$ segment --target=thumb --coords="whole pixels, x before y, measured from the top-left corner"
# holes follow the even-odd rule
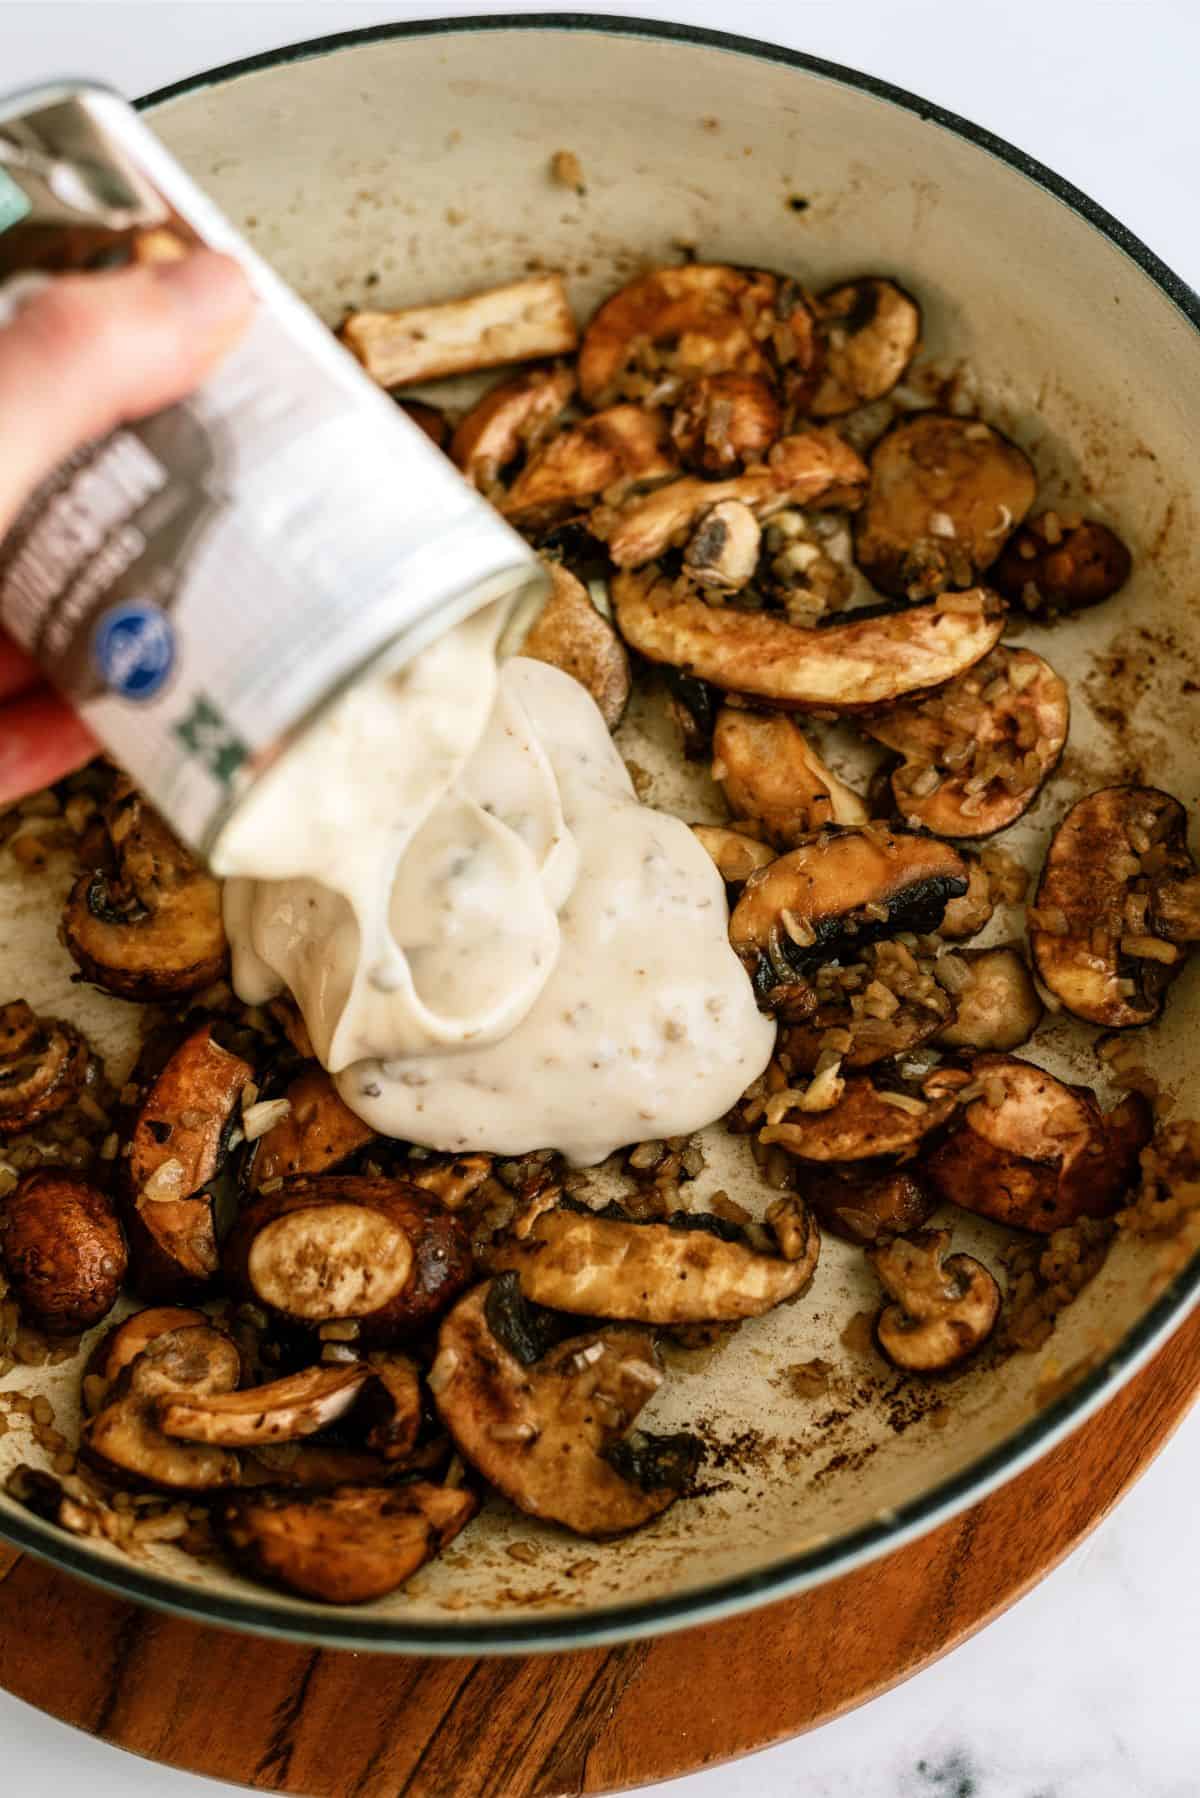
[[[235,260],[202,248],[182,258],[112,272],[56,278],[37,291],[0,335],[0,538],[34,486],[77,446],[125,421],[150,415],[194,390],[246,328],[255,302],[245,276]]]

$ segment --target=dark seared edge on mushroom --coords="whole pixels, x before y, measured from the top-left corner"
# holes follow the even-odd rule
[[[1066,523],[1051,511],[1032,519],[1009,539],[991,574],[994,586],[1009,600],[1031,614],[1080,611],[1103,601],[1124,586],[1133,567],[1129,549],[1109,527],[1093,519]]]
[[[347,1486],[304,1499],[285,1493],[240,1494],[216,1514],[218,1534],[234,1560],[252,1576],[311,1600],[344,1605],[370,1602],[395,1591],[453,1539],[479,1510],[479,1498],[467,1488],[442,1486],[423,1481],[382,1488]]]
[[[548,569],[553,584],[551,593],[520,647],[519,654],[557,667],[587,689],[611,731],[615,729],[621,719],[631,691],[632,680],[629,656],[613,626],[596,608],[582,582],[560,564],[550,564]]]
[[[909,1236],[901,1236],[868,1248],[868,1256],[880,1281],[892,1302],[881,1309],[875,1327],[877,1344],[886,1358],[899,1368],[918,1373],[943,1372],[959,1364],[989,1338],[1000,1312],[1000,1292],[996,1279],[982,1263],[967,1254],[948,1254],[951,1238],[947,1230],[920,1230]]]
[[[818,327],[825,354],[825,371],[809,406],[812,416],[823,418],[841,415],[886,396],[902,378],[920,343],[921,317],[917,302],[901,287],[889,278],[864,276],[826,290],[816,301]]]
[[[975,664],[995,646],[1005,625],[1003,608],[982,591],[955,597],[957,609],[948,609],[945,599],[916,605],[872,607],[833,615],[836,621],[810,628],[794,625],[778,614],[710,605],[702,597],[679,593],[679,583],[653,569],[616,575],[611,589],[617,624],[626,641],[649,660],[672,665],[716,687],[787,709],[856,714],[945,684]]]
[[[1035,968],[1046,987],[1078,1018],[1110,1029],[1148,1024],[1160,1014],[1168,986],[1183,967],[1185,943],[1200,939],[1200,882],[1186,844],[1186,815],[1180,803],[1159,789],[1129,786],[1104,788],[1078,801],[1057,829],[1049,849],[1034,904],[1026,916]]]
[[[818,1170],[810,1165],[797,1174],[798,1189],[823,1226],[841,1238],[866,1246],[880,1239],[920,1229],[936,1209],[936,1201],[914,1173],[900,1168],[877,1174],[843,1173],[832,1167]]]
[[[219,1263],[214,1203],[209,1188],[226,1161],[241,1120],[241,1096],[253,1070],[245,1060],[220,1046],[207,1022],[185,1037],[138,1103],[122,1174],[121,1214],[130,1242],[132,1283],[137,1294],[151,1300],[171,1300],[200,1293],[216,1276]]]
[[[1069,696],[1067,685],[1039,655],[1000,645],[974,667],[931,694],[864,721],[863,730],[903,758],[890,776],[895,809],[906,823],[952,839],[984,837],[1008,827],[1028,809],[1059,762],[1069,731]]]
[[[643,1438],[633,1453],[612,1455],[662,1380],[662,1370],[650,1332],[612,1324],[548,1344],[563,1324],[522,1301],[517,1276],[509,1272],[472,1290],[443,1320],[430,1382],[441,1417],[463,1456],[521,1510],[589,1537],[621,1535],[650,1521],[673,1503],[700,1460],[700,1445],[693,1437]]]
[[[854,525],[855,560],[875,586],[897,596],[918,600],[948,588],[971,588],[993,563],[1032,505],[1036,492],[1036,473],[1024,453],[984,421],[928,411],[895,422],[872,450],[867,500]]]
[[[90,982],[117,996],[136,1001],[157,1002],[185,996],[207,987],[226,971],[229,950],[223,927],[219,883],[200,868],[138,792],[122,776],[104,812],[114,864],[82,874],[70,893],[63,915],[61,933],[64,944]]]
[[[0,1263],[24,1319],[52,1336],[74,1336],[102,1321],[119,1297],[127,1265],[126,1247],[111,1199],[92,1182],[63,1169],[42,1168],[26,1174],[0,1205]]]
[[[777,1236],[774,1247],[753,1243],[746,1231],[711,1214],[676,1211],[662,1221],[636,1220],[617,1203],[598,1211],[565,1198],[554,1205],[536,1200],[515,1222],[491,1260],[493,1269],[517,1272],[524,1296],[539,1305],[579,1315],[665,1325],[732,1320],[760,1315],[807,1289],[819,1259],[820,1236],[798,1200],[790,1199],[788,1256]]]
[[[69,1106],[83,1090],[89,1071],[90,1052],[84,1037],[71,1024],[54,1017],[39,1017],[25,1001],[16,999],[0,1007],[0,1137],[22,1133]]]
[[[783,713],[763,713],[725,704],[718,715],[713,738],[713,779],[721,786],[734,817],[756,821],[770,840],[786,848],[826,825],[862,826],[870,817],[864,802],[822,760],[794,719]]]
[[[314,1330],[334,1320],[358,1320],[360,1340],[383,1347],[425,1328],[465,1286],[471,1275],[471,1250],[465,1226],[422,1190],[406,1180],[349,1175],[285,1178],[280,1186],[253,1199],[242,1212],[226,1244],[224,1260],[228,1283],[241,1297],[280,1319]]]
[[[344,1105],[329,1075],[315,1064],[300,1071],[283,1091],[289,1110],[250,1145],[243,1167],[243,1178],[253,1193],[267,1182],[298,1174],[318,1175],[340,1167],[375,1139],[375,1132]]]
[[[196,1398],[235,1391],[241,1375],[240,1355],[233,1341],[218,1329],[206,1325],[178,1328],[153,1337],[119,1375],[103,1407],[84,1424],[80,1451],[83,1458],[116,1483],[145,1485],[168,1491],[201,1492],[237,1485],[240,1471],[237,1455],[222,1447],[173,1441],[158,1426],[159,1401],[180,1396]]]
[[[1105,1116],[1090,1088],[1064,1083],[1030,1062],[1006,1055],[984,1054],[972,1059],[969,1083],[960,1089],[961,1112],[956,1127],[924,1161],[923,1176],[940,1199],[1012,1227],[1046,1235],[1083,1217],[1100,1218],[1114,1213],[1137,1174],[1138,1160],[1154,1129],[1147,1100],[1133,1093]]]
[[[866,945],[903,931],[924,933],[936,930],[948,902],[967,891],[967,870],[962,858],[952,846],[918,834],[876,826],[869,829],[829,828],[749,877],[730,920],[730,941],[746,967],[763,1009],[778,1009],[820,962],[858,953]]]
[[[953,1119],[958,1100],[952,1086],[939,1072],[926,1077],[917,1092],[876,1082],[867,1073],[848,1076],[835,1103],[822,1110],[802,1110],[798,1105],[799,1095],[781,1094],[768,1103],[768,1123],[758,1134],[763,1146],[777,1145],[802,1162],[821,1164],[852,1163],[877,1160],[901,1163],[910,1160]]]
[[[679,729],[684,756],[689,760],[705,760],[710,754],[717,713],[722,702],[720,691],[707,683],[669,664],[662,669],[668,696],[668,709]]]

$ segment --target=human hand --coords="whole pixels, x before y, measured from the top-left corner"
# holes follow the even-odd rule
[[[194,390],[246,328],[254,304],[250,289],[235,260],[200,249],[183,258],[110,272],[57,278],[33,296],[0,334],[0,543],[34,487],[78,446],[126,421],[150,415]],[[98,746],[81,719],[44,682],[37,667],[12,640],[0,633],[0,805],[5,805],[75,770],[96,753]]]

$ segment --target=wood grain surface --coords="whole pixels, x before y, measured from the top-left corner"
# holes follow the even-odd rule
[[[811,1592],[725,1623],[613,1649],[522,1659],[407,1659],[315,1650],[247,1638],[157,1614],[86,1587],[31,1558],[0,1547],[0,1682],[9,1692],[98,1737],[163,1763],[258,1788],[319,1798],[545,1798],[612,1791],[693,1771],[813,1728],[908,1677],[968,1637],[1036,1583],[1104,1517],[1168,1439],[1200,1387],[1200,1316],[1197,1311],[1136,1379],[1086,1426],[994,1496],[887,1559]],[[730,1679],[734,1667],[753,1668],[753,1679]]]

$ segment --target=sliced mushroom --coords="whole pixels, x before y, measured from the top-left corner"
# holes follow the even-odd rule
[[[198,1492],[235,1485],[239,1477],[238,1457],[224,1448],[177,1442],[164,1435],[157,1424],[157,1404],[161,1399],[183,1393],[196,1397],[233,1391],[241,1374],[240,1359],[233,1341],[216,1329],[198,1326],[179,1329],[154,1337],[120,1376],[106,1405],[84,1425],[80,1449],[85,1458],[111,1477],[175,1491]]]
[[[629,655],[610,622],[596,609],[582,583],[560,563],[548,566],[552,581],[552,592],[519,649],[519,654],[553,665],[586,687],[611,731],[616,729],[628,701],[632,682]]]
[[[777,277],[760,271],[694,263],[680,267],[655,269],[627,284],[603,303],[584,332],[577,364],[581,396],[589,406],[607,405],[618,397],[640,400],[660,390],[667,383],[726,373],[766,374],[770,367],[766,337],[756,328],[774,318],[781,299]]]
[[[809,1284],[819,1256],[819,1232],[809,1230],[803,1254],[793,1259],[755,1247],[742,1229],[708,1213],[677,1211],[661,1222],[634,1219],[617,1204],[598,1212],[565,1199],[551,1208],[536,1200],[514,1223],[509,1238],[491,1258],[494,1270],[517,1272],[525,1296],[540,1305],[578,1315],[667,1325],[738,1319],[761,1315],[801,1292]]]
[[[869,815],[863,801],[825,765],[794,720],[782,713],[762,714],[725,704],[718,715],[713,741],[713,774],[735,816],[757,820],[772,841],[785,847],[829,824],[852,826],[866,824]]]
[[[954,1001],[936,976],[939,966],[927,955],[917,955],[903,943],[883,941],[869,946],[856,957],[824,962],[808,977],[817,1002],[809,1016],[781,1028],[778,1059],[788,1073],[814,1074],[834,1054],[844,1070],[859,1070],[906,1053],[938,1035],[955,1015]]]
[[[971,588],[999,555],[1008,537],[1028,512],[1036,493],[1036,472],[1023,452],[982,420],[923,411],[896,423],[880,440],[870,458],[870,481],[866,503],[855,524],[855,555],[861,569],[882,591],[910,598],[922,598],[947,588]]]
[[[130,783],[120,779],[104,815],[116,863],[116,873],[101,868],[82,875],[71,891],[63,915],[61,931],[63,943],[90,982],[119,997],[144,1003],[179,998],[209,986],[226,971],[228,955],[218,882],[201,870]]]
[[[249,1189],[257,1193],[265,1183],[298,1174],[317,1175],[339,1167],[374,1139],[375,1132],[347,1108],[325,1070],[314,1066],[299,1073],[285,1089],[289,1111],[256,1141],[247,1174]]]
[[[26,1173],[0,1206],[0,1264],[24,1319],[49,1334],[72,1336],[92,1327],[108,1314],[118,1297],[128,1264],[125,1245],[111,1200],[94,1184],[62,1169],[45,1168]]]
[[[1001,1054],[983,1054],[973,1059],[967,1094],[982,1086],[982,1095],[967,1100],[956,1128],[927,1160],[924,1171],[938,1197],[1010,1226],[1046,1234],[1085,1217],[1101,1217],[1115,1211],[1136,1173],[1138,1156],[1153,1127],[1145,1101],[1135,1094],[1105,1118],[1090,1088],[1066,1084],[1030,1062]]]
[[[557,522],[587,508],[605,491],[628,484],[636,492],[645,484],[668,480],[678,468],[667,444],[660,415],[624,404],[600,412],[549,437],[532,453],[499,504],[506,517],[522,531],[541,535]]]
[[[154,1339],[176,1330],[210,1325],[210,1319],[201,1311],[180,1307],[160,1306],[139,1310],[105,1332],[93,1348],[85,1365],[82,1386],[83,1409],[90,1415],[101,1409],[118,1377]]]
[[[674,666],[668,664],[663,672],[668,696],[668,712],[678,727],[684,756],[690,760],[708,759],[711,749],[711,741],[721,697],[717,689]]]
[[[905,931],[928,932],[936,929],[948,900],[966,891],[966,871],[961,858],[951,846],[917,835],[876,826],[866,829],[829,828],[749,878],[730,921],[730,940],[751,977],[762,1004],[770,1006],[775,989],[803,980],[822,961],[855,954],[871,942]]]
[[[1008,827],[1027,810],[1058,763],[1067,738],[1070,708],[1068,686],[1042,658],[1029,651],[1000,645],[979,663],[937,691],[864,722],[867,733],[904,757],[890,779],[897,810],[906,823],[954,839],[982,837]]]
[[[493,1158],[484,1154],[469,1154],[455,1157],[433,1157],[426,1160],[408,1162],[403,1175],[411,1184],[432,1195],[447,1211],[454,1212],[462,1210],[472,1195],[491,1176]]]
[[[688,475],[594,512],[590,527],[607,545],[610,557],[619,569],[637,570],[686,542],[702,517],[718,504],[733,500],[747,507],[760,521],[788,505],[820,508],[853,507],[861,503],[868,473],[859,456],[831,429],[816,429],[780,438],[769,452],[764,465],[719,482]]]
[[[686,571],[697,586],[720,594],[740,591],[753,579],[758,564],[762,533],[757,518],[749,506],[739,499],[724,499],[703,513],[686,546],[683,559]]]
[[[401,410],[430,440],[438,449],[446,450],[451,434],[449,422],[440,408],[420,401],[406,401],[401,404]]]
[[[360,1399],[356,1415],[366,1426],[365,1444],[387,1463],[410,1461],[424,1422],[421,1381],[416,1364],[403,1355],[375,1353],[368,1363],[369,1377]]]
[[[1196,873],[1186,845],[1186,815],[1181,804],[1157,788],[1109,787],[1084,797],[1070,810],[1052,839],[1033,908],[1028,911],[1029,940],[1037,972],[1046,987],[1078,1018],[1112,1029],[1146,1024],[1159,1015],[1170,983],[1183,967],[1184,951],[1170,938],[1186,928],[1186,897]],[[1159,911],[1164,901],[1174,920]]]
[[[1008,541],[991,575],[996,589],[1030,613],[1080,611],[1103,601],[1120,589],[1129,578],[1133,562],[1127,546],[1106,525],[1090,519],[1065,527],[1053,512],[1032,519]]]
[[[930,1135],[944,1127],[953,1116],[958,1102],[955,1094],[923,1082],[921,1094],[877,1086],[868,1075],[858,1074],[847,1077],[842,1095],[831,1108],[818,1112],[791,1111],[783,1104],[768,1107],[768,1118],[775,1110],[779,1121],[769,1122],[758,1134],[762,1145],[777,1144],[801,1161],[816,1163],[848,1163],[884,1158],[901,1162],[912,1159]]]
[[[951,1238],[946,1230],[925,1230],[873,1247],[867,1252],[878,1278],[893,1302],[882,1309],[876,1323],[876,1337],[882,1353],[895,1365],[907,1371],[926,1373],[941,1372],[959,1364],[991,1335],[1000,1311],[1000,1291],[996,1280],[983,1264],[967,1254],[948,1254]]]
[[[921,316],[917,302],[891,279],[876,277],[862,277],[827,290],[818,299],[816,309],[824,350],[824,373],[808,409],[814,417],[833,417],[884,397],[897,385],[916,352],[920,340]]]
[[[70,1105],[82,1092],[89,1070],[89,1049],[84,1037],[70,1024],[58,1018],[40,1018],[25,1001],[16,999],[0,1007],[0,1136],[20,1134]]]
[[[691,829],[708,852],[727,885],[741,885],[752,873],[770,864],[777,856],[774,848],[733,828],[694,824]]]
[[[762,460],[783,431],[783,412],[771,382],[762,376],[730,373],[704,376],[687,384],[671,416],[670,435],[683,465],[701,474],[727,474],[743,464]]]
[[[575,391],[574,371],[564,368],[532,370],[500,384],[482,397],[457,426],[450,447],[451,458],[473,484],[487,489],[523,453],[528,452],[550,434]]]
[[[228,1392],[169,1394],[158,1402],[156,1415],[159,1429],[173,1439],[235,1449],[302,1439],[332,1425],[351,1408],[369,1378],[369,1371],[364,1363],[312,1367],[256,1387]]]
[[[361,1339],[383,1345],[426,1326],[462,1290],[472,1271],[469,1244],[463,1225],[417,1186],[403,1180],[345,1175],[287,1178],[271,1193],[260,1193],[241,1214],[225,1248],[228,1279],[238,1292],[277,1317],[314,1328],[331,1321],[358,1319]]]
[[[443,1320],[430,1382],[441,1417],[463,1456],[521,1510],[589,1537],[617,1536],[649,1522],[673,1504],[696,1465],[699,1447],[694,1438],[650,1438],[621,1454],[623,1438],[664,1377],[651,1333],[621,1325],[589,1331],[548,1346],[541,1316],[522,1301],[516,1274],[503,1274],[468,1293]]]
[[[253,1576],[307,1598],[338,1605],[367,1603],[394,1591],[446,1546],[478,1511],[478,1497],[467,1489],[416,1482],[402,1487],[348,1487],[303,1500],[282,1494],[241,1495],[230,1502],[218,1520],[220,1535],[233,1558]]]
[[[207,1023],[188,1035],[150,1086],[138,1108],[125,1165],[122,1216],[129,1237],[134,1288],[148,1299],[170,1299],[199,1291],[213,1279],[219,1267],[212,1196],[203,1190],[219,1171],[241,1117],[241,1094],[253,1071],[245,1061],[220,1046]]]
[[[1023,956],[1017,948],[1006,946],[967,952],[943,959],[938,965],[942,979],[948,979],[948,965],[956,970],[950,984],[957,1012],[953,1020],[938,1032],[936,1039],[943,1046],[988,1051],[1009,1051],[1029,1040],[1041,1021],[1044,1009]]]
[[[801,628],[772,613],[705,604],[703,599],[679,593],[676,582],[650,571],[618,574],[611,588],[617,624],[627,643],[650,661],[670,664],[717,687],[792,709],[853,713],[891,703],[944,684],[974,665],[996,645],[1005,620],[981,590],[974,605],[947,611],[937,602],[878,612],[873,608],[838,615],[837,622],[815,628]]]
[[[561,274],[545,273],[447,302],[387,311],[362,310],[351,314],[341,327],[340,338],[381,386],[393,388],[442,377],[569,353],[576,348],[577,332]]]
[[[870,1177],[806,1170],[801,1181],[803,1196],[823,1226],[841,1238],[866,1246],[885,1238],[923,1228],[935,1209],[935,1200],[917,1178],[905,1170],[898,1169]]]
[[[949,901],[938,929],[940,936],[954,940],[965,940],[979,934],[987,925],[994,913],[995,904],[987,871],[973,852],[963,851],[963,857],[967,872],[967,891],[959,897]]]

